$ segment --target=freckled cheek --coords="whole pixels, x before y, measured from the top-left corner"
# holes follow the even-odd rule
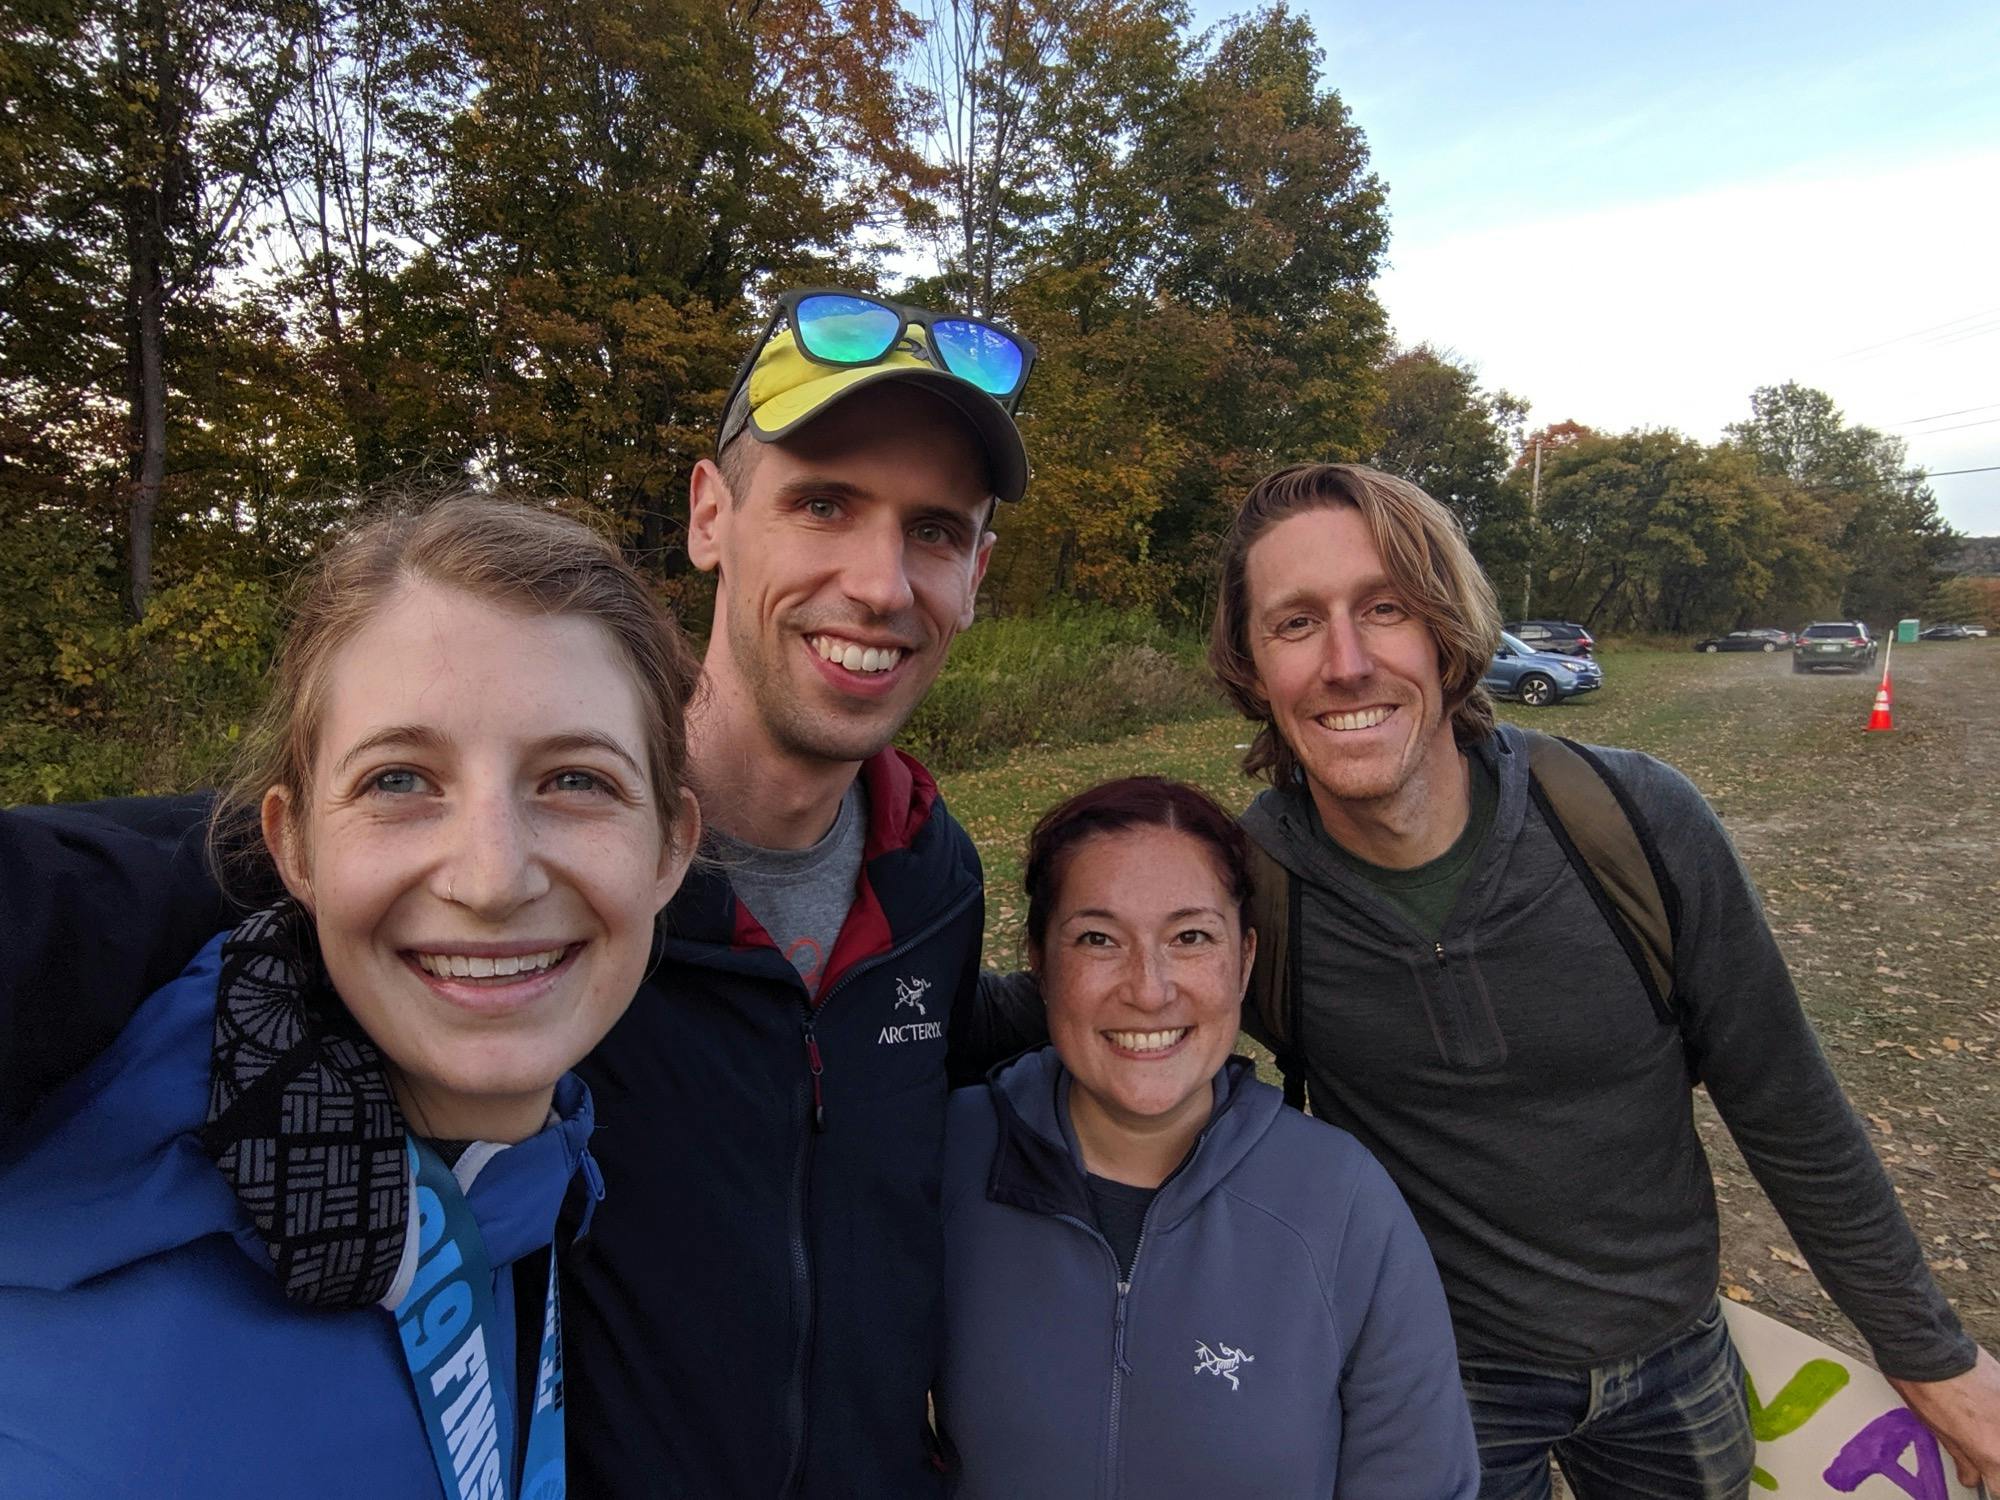
[[[336,829],[315,836],[308,863],[314,913],[325,941],[357,942],[369,938],[374,927],[397,903],[422,885],[425,864],[418,841]]]

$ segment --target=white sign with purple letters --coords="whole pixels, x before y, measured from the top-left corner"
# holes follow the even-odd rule
[[[1759,1448],[1751,1495],[1772,1494],[1783,1500],[1818,1500],[1822,1497],[1853,1496],[1863,1500],[1977,1500],[1985,1491],[1968,1489],[1957,1481],[1953,1464],[1933,1436],[1903,1404],[1889,1383],[1870,1365],[1771,1318],[1728,1301],[1723,1303],[1732,1338],[1748,1373],[1750,1409]]]

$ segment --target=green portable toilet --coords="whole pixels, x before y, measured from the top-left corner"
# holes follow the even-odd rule
[[[1896,630],[1896,639],[1898,643],[1914,643],[1918,638],[1920,623],[1918,619],[1907,618],[1899,621]]]

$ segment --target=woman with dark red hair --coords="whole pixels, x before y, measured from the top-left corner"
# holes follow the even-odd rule
[[[1477,1494],[1478,1465],[1443,1294],[1423,1239],[1388,1176],[1350,1135],[1290,1110],[1233,1050],[1255,949],[1247,848],[1234,820],[1199,790],[1155,777],[1099,785],[1047,813],[1031,836],[1026,874],[1030,966],[1040,983],[1052,1039],[951,1100],[945,1178],[947,1348],[937,1410],[961,1497],[1257,1497],[1383,1497],[1452,1500]]]

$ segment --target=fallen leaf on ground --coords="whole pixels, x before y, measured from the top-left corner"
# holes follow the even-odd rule
[[[1802,1271],[1810,1269],[1807,1262],[1798,1254],[1778,1246],[1769,1246],[1771,1258]]]
[[[1754,1300],[1754,1294],[1748,1289],[1740,1285],[1732,1283],[1726,1283],[1722,1288],[1723,1295],[1734,1302],[1741,1303],[1748,1303]]]

